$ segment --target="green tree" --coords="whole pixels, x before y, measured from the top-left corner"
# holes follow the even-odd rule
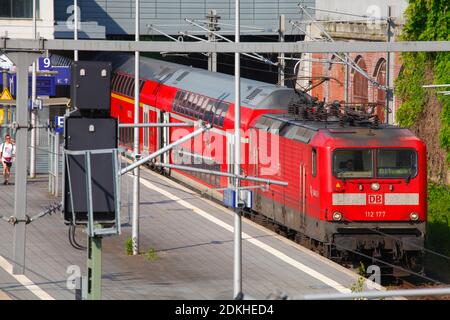
[[[397,113],[397,118],[401,126],[410,126],[414,124],[424,110],[424,106],[427,102],[428,95],[432,94],[436,94],[434,90],[427,90],[421,87],[425,84],[426,72],[428,71],[432,72],[434,83],[450,84],[450,52],[429,53],[417,52],[412,53],[402,53],[403,65],[403,69],[396,82],[396,92],[403,102],[402,103]],[[402,31],[401,40],[410,41],[450,41],[450,1],[446,0],[409,0],[409,5],[405,13],[406,22]],[[440,117],[442,123],[441,130],[439,134],[441,146],[447,151],[447,161],[450,161],[450,96],[438,95],[439,100],[443,106]]]

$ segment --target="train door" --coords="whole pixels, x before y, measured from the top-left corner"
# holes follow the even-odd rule
[[[306,167],[302,160],[300,163],[299,177],[300,181],[299,187],[300,209],[300,225],[301,227],[306,225],[306,198],[307,200],[306,191],[306,178],[307,176]]]
[[[157,127],[155,131],[156,135],[156,141],[155,146],[156,144],[156,150],[159,150],[162,146],[162,134],[163,128],[161,127]],[[156,122],[158,123],[162,123],[163,121],[163,117],[162,113],[164,113],[160,110],[156,110]],[[162,158],[159,160],[162,161]]]
[[[253,172],[249,174],[257,177],[259,176],[259,157],[258,136],[258,132],[254,129],[250,129],[250,140],[251,144],[249,146],[249,154],[252,153],[252,155],[248,157],[253,160]],[[253,207],[256,211],[261,213],[262,209],[262,190],[257,188],[253,192]]]
[[[160,141],[159,139],[160,144],[160,148],[167,146],[170,142],[170,127],[161,127],[159,131],[160,131]],[[167,112],[160,112],[160,118],[163,123],[170,123],[170,114]],[[167,164],[169,164],[170,160],[170,152],[166,152],[161,155],[161,162]],[[163,168],[164,172],[168,174],[170,173],[170,169],[166,168]]]
[[[227,132],[226,134],[227,146],[227,151],[226,149],[227,157],[227,161],[228,173],[234,173],[234,146],[234,135]],[[228,187],[230,187],[230,188],[234,186],[234,179],[232,178],[228,178]]]
[[[143,153],[148,154],[149,154],[149,128],[147,127],[145,127],[141,130],[143,130],[143,136],[142,134],[143,144]],[[150,108],[149,106],[144,104],[143,109],[143,123],[149,123],[150,118],[149,116]]]

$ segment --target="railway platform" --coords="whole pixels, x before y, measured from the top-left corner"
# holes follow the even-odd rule
[[[129,175],[122,178],[122,235],[103,239],[102,299],[233,299],[233,212],[166,178],[146,169],[141,169],[140,256],[127,255],[125,245],[131,234],[131,200],[132,181]],[[347,292],[358,279],[356,274],[245,218],[242,223],[243,237],[242,249],[243,255],[242,277],[244,293],[254,298],[263,299],[281,293],[293,298],[308,294]],[[74,299],[75,291],[67,288],[68,270],[79,267],[82,273],[86,272],[86,252],[72,248],[68,238],[68,227],[64,225],[60,213],[38,219],[27,226],[26,269],[25,277],[12,275],[11,268],[13,241],[13,226],[0,220],[0,299]],[[43,207],[59,199],[49,195],[46,176],[28,182],[28,211],[30,215],[42,211]],[[2,212],[13,214],[14,185],[1,186],[0,197]],[[86,244],[85,234],[77,228],[76,236],[79,243]]]

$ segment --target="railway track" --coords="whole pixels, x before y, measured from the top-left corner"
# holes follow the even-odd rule
[[[242,216],[264,227],[313,251],[323,255],[323,248],[316,245],[305,236],[299,233],[288,230],[272,221],[268,217],[253,211],[249,212],[245,211]],[[388,288],[388,290],[403,289],[433,288],[444,286],[425,281],[418,276],[410,273],[404,272],[400,275],[395,275],[391,267],[382,269],[382,285]],[[150,169],[171,179],[194,191],[199,191],[188,184],[173,178],[163,173],[160,169],[153,166],[148,166]],[[356,265],[349,261],[341,261],[333,259],[332,260],[349,269],[357,273],[359,272]],[[436,297],[423,297],[411,298],[409,299],[427,300],[431,300],[435,299],[444,300],[450,299],[450,296]],[[206,197],[210,200],[215,202],[221,204],[218,200],[211,197],[202,192],[201,196]]]

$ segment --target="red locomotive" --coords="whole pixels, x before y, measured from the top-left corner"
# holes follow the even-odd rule
[[[402,264],[416,271],[421,271],[426,219],[426,146],[407,129],[377,123],[376,116],[336,104],[326,106],[304,93],[298,93],[291,89],[248,79],[241,79],[242,174],[284,181],[290,184],[286,187],[272,185],[268,188],[257,188],[257,184],[243,181],[244,186],[253,186],[252,208],[289,236],[302,243],[312,245],[328,257],[343,258],[360,254],[364,256]],[[199,120],[212,124],[212,129],[178,148],[158,161],[224,172],[233,172],[234,78],[232,76],[142,57],[141,63],[140,100],[140,122],[181,122]],[[101,54],[97,59],[112,62],[114,73],[112,83],[112,115],[119,118],[121,123],[133,123],[134,67],[134,55]],[[171,170],[170,175],[198,189],[207,190],[217,199],[223,199],[222,190],[232,184],[229,178],[202,173]],[[193,130],[185,128],[141,128],[141,149],[144,154],[153,152]],[[132,146],[132,129],[126,128],[120,132],[122,144]]]

